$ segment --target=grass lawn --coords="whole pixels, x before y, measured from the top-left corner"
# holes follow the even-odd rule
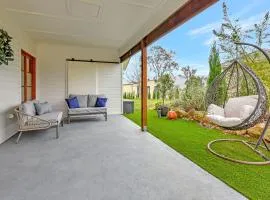
[[[202,127],[196,122],[181,120],[170,121],[165,118],[159,119],[155,111],[150,109],[148,112],[148,131],[156,137],[201,167],[238,191],[250,199],[261,199],[270,200],[270,166],[256,166],[236,164],[216,157],[207,151],[206,145],[212,140],[220,138],[242,138],[238,136],[226,135],[220,131],[209,129]],[[237,158],[244,158],[248,156],[250,160],[258,160],[257,156],[249,149],[240,144],[228,144],[230,143],[214,147],[217,151],[225,153],[229,155],[233,155]],[[140,113],[139,109],[140,105],[139,101],[135,99],[135,113],[126,115],[125,116],[139,125],[140,123]],[[153,104],[152,99],[149,103]]]

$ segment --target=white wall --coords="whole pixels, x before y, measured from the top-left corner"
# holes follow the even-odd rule
[[[0,144],[16,133],[17,130],[15,118],[11,119],[8,118],[8,115],[12,113],[15,107],[20,104],[21,100],[21,48],[35,56],[35,44],[29,39],[25,33],[21,31],[18,27],[8,16],[5,11],[0,9],[0,27],[7,31],[9,35],[13,37],[12,43],[12,47],[14,52],[14,61],[9,63],[7,66],[3,64],[0,67],[0,90],[1,94],[0,103]]]
[[[50,102],[55,110],[60,110],[65,111],[65,105],[64,101],[66,94],[66,58],[85,59],[101,60],[110,61],[118,61],[118,52],[116,49],[96,48],[87,48],[75,46],[58,44],[46,43],[42,43],[37,46],[37,67],[37,98],[42,101],[46,101]],[[116,73],[118,77],[119,91],[121,91],[121,69],[120,64],[117,72],[109,71],[105,71],[109,69],[100,70],[100,73],[103,73],[105,77],[109,78],[108,73],[110,74],[111,72]],[[121,114],[121,92],[117,101],[119,105],[116,109],[110,110],[110,114]],[[109,85],[105,85],[103,88],[110,87]],[[100,93],[103,93],[102,89],[101,89]],[[116,82],[116,79],[111,80]],[[108,91],[106,90],[104,93]]]
[[[122,103],[122,94],[121,90],[122,86],[121,67],[120,64],[107,63],[85,62],[76,62],[72,61],[67,64],[68,70],[68,94],[105,94],[108,99],[107,105],[109,114],[117,114],[121,113]]]

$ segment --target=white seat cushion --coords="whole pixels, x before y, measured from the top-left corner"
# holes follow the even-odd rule
[[[74,115],[79,114],[77,115],[83,114],[81,115],[86,114],[84,115],[91,114],[95,114],[104,113],[108,110],[107,109],[106,107],[90,107],[86,108],[80,108],[70,109],[68,110],[69,114]]]
[[[207,116],[211,122],[212,122],[220,126],[225,127],[230,127],[235,126],[241,123],[243,121],[239,118],[234,118],[236,117],[229,118],[217,115],[207,115]]]
[[[224,116],[224,109],[221,107],[214,104],[210,104],[207,110],[207,113],[210,115],[217,115],[225,117]]]
[[[60,123],[61,122],[63,113],[61,112],[50,112],[52,113],[48,113],[41,115],[39,115],[38,118],[48,121],[51,123],[53,124],[51,125],[56,125]]]
[[[231,98],[229,99],[224,108],[225,116],[225,117],[234,118],[241,118],[240,113],[240,112],[242,108],[241,106],[244,105],[249,105],[255,107],[258,101],[258,95],[255,95],[251,96],[246,96]]]

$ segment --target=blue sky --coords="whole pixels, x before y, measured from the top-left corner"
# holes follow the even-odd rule
[[[210,46],[214,38],[213,39],[212,29],[217,29],[220,25],[222,21],[222,3],[225,1],[229,9],[230,14],[234,17],[239,18],[241,23],[245,27],[249,27],[255,23],[262,19],[263,15],[270,9],[270,0],[224,0],[218,2],[206,10],[177,28],[151,45],[160,45],[165,48],[172,50],[176,52],[176,58],[180,65],[181,66],[189,65],[194,68],[198,70],[198,75],[208,75],[208,59]]]

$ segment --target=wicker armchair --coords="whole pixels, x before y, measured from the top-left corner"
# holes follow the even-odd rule
[[[59,123],[60,125],[60,122],[63,127],[62,114],[60,120],[54,119],[42,119],[42,116],[32,116],[28,115],[21,110],[20,107],[16,107],[18,108],[15,108],[15,112],[17,119],[18,126],[18,130],[19,134],[16,140],[16,143],[18,143],[23,132],[29,131],[42,130],[48,129],[52,127],[56,127],[56,138],[59,138]]]

